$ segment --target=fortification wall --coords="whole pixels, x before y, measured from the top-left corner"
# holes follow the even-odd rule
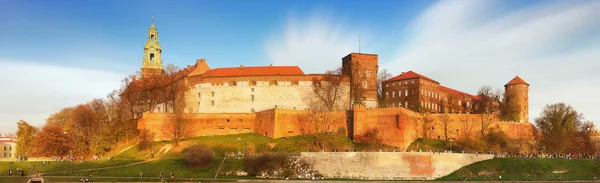
[[[427,135],[431,138],[445,140],[444,126],[440,116],[448,116],[449,121],[447,126],[448,138],[459,139],[467,137],[473,138],[477,138],[481,136],[482,122],[481,123],[482,115],[480,114],[430,114],[430,118],[433,120],[428,129]],[[529,123],[508,122],[493,120],[490,125],[489,123],[487,130],[496,129],[504,132],[509,138],[520,139],[533,139],[533,134],[534,126]]]
[[[309,111],[303,110],[297,110],[283,109],[277,108],[275,113],[274,122],[275,120],[274,132],[274,136],[271,138],[276,138],[288,136],[292,136],[306,134],[315,133],[317,129],[315,128],[315,124],[311,123],[312,118],[320,114],[313,114]],[[326,124],[316,124],[321,128],[318,130],[325,130],[326,128],[332,130],[332,132],[336,132],[342,128],[348,133],[348,129],[350,124],[347,120],[348,111],[335,111],[328,113],[329,119]]]
[[[206,113],[184,113],[185,117],[188,119],[190,124],[185,128],[189,129],[189,137],[213,135],[222,135],[246,133],[250,133],[255,131],[255,127],[254,125],[256,117],[255,113],[214,113],[210,114]],[[169,121],[174,119],[176,114],[170,113],[144,113],[142,118],[138,122],[138,130],[148,129],[152,134],[154,133],[156,141],[171,139],[169,132],[170,125]]]
[[[492,159],[493,155],[475,154],[443,153],[441,154],[410,152],[311,152],[313,153],[303,152],[299,158],[314,166],[312,167],[327,178],[344,178],[361,179],[382,180],[386,179],[391,180],[430,180],[447,175],[467,165],[484,160]]]
[[[372,130],[377,130],[384,144],[405,148],[409,146],[411,142],[420,137],[419,119],[420,115],[402,107],[390,108],[386,108],[366,109],[356,106],[355,107],[353,113],[353,139],[358,141],[367,133]]]

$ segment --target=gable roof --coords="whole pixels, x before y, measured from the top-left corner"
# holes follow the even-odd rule
[[[436,83],[438,84],[440,83],[436,81],[423,75],[417,73],[411,70],[407,71],[409,72],[404,72],[401,74],[397,76],[391,78],[387,80],[386,81],[386,82],[390,81],[394,81],[410,79],[414,79],[416,78],[428,80]]]
[[[460,91],[447,87],[441,85],[438,87],[440,91],[446,92],[454,95],[459,95],[471,97],[476,99],[478,98],[470,94]]]
[[[521,78],[517,75],[517,76],[507,83],[505,86],[517,84],[525,84],[529,86],[530,85]]]
[[[297,66],[257,66],[249,67],[239,66],[241,67],[223,68],[218,68],[209,70],[204,73],[204,76],[210,77],[243,76],[260,76],[283,75],[304,75],[303,71]]]

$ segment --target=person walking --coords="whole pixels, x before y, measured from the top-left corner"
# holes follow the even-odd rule
[[[170,178],[175,178],[173,171],[172,173],[171,171]]]
[[[161,180],[161,182],[164,178],[164,174],[162,170],[161,171],[159,176]]]
[[[139,177],[140,175],[140,178],[143,178],[143,173],[140,169]]]
[[[12,171],[10,168],[8,172],[9,177],[12,177],[13,172]]]
[[[500,174],[498,180],[501,181],[502,180],[502,176]]]

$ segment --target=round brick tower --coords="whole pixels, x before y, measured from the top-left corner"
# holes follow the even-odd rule
[[[522,79],[518,76],[515,77],[505,85],[505,93],[509,95],[508,99],[508,103],[515,104],[512,106],[517,108],[516,112],[517,112],[516,116],[518,122],[529,122],[528,113],[528,92],[529,84]]]

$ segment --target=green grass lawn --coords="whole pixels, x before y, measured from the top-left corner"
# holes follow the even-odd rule
[[[169,177],[170,173],[173,172],[177,178],[213,178],[223,158],[218,156],[213,163],[207,166],[195,168],[187,167],[182,159],[161,159],[136,165],[125,167],[100,170],[77,172],[67,172],[46,174],[49,176],[79,176],[84,177],[89,175],[103,177],[138,177],[141,170],[145,178],[158,178],[160,174],[160,170],[164,172],[165,177]],[[234,178],[234,176],[226,176],[225,173],[235,170],[243,170],[243,164],[241,160],[229,158],[225,160],[221,169],[219,178]]]
[[[437,151],[452,150],[456,152],[459,152],[462,148],[461,144],[455,142],[451,142],[443,140],[433,139],[427,139],[419,138],[411,143],[407,149],[409,150],[413,150],[417,151],[420,149],[424,151],[428,150]]]
[[[561,176],[561,180],[591,180],[595,176],[600,178],[600,161],[596,160],[578,160],[556,159],[535,159],[513,158],[499,158],[479,162],[462,168],[447,176],[437,179],[440,180],[453,180],[451,181],[462,180],[463,176],[470,180],[476,181],[491,180],[498,180],[498,176],[502,174],[502,180],[510,181],[512,180],[531,181],[529,180],[546,181],[557,180],[557,176]]]
[[[23,169],[26,176],[35,174],[36,168],[41,173],[47,173],[78,170],[92,168],[123,165],[132,163],[139,162],[138,160],[113,160],[109,161],[105,160],[100,160],[98,161],[84,161],[83,163],[77,162],[68,162],[64,161],[60,162],[50,161],[48,165],[42,165],[42,161],[13,162],[15,164],[11,165],[7,162],[0,162],[0,176],[7,176],[9,169],[13,170],[13,176],[19,175],[19,171],[16,171],[17,168]],[[29,169],[29,165],[33,165],[34,169]]]

